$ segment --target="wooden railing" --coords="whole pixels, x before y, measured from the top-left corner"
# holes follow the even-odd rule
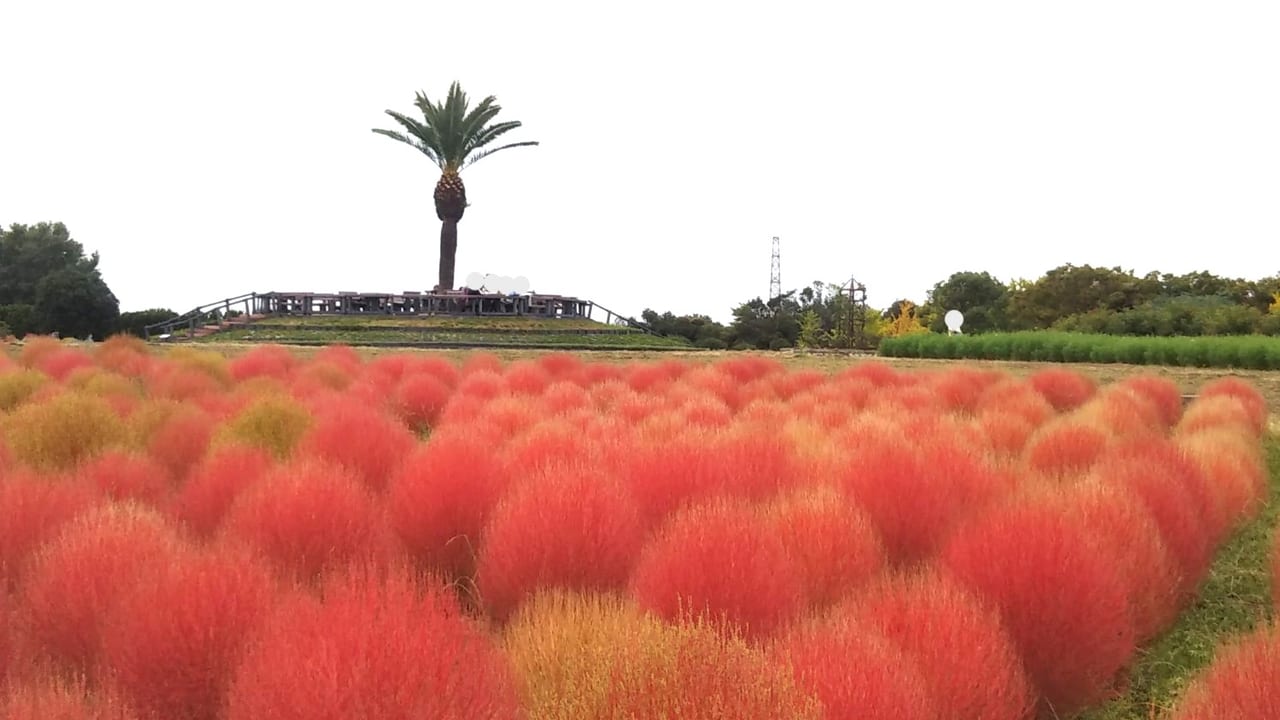
[[[252,292],[202,305],[171,319],[144,327],[144,338],[167,337],[185,329],[188,337],[194,337],[198,327],[221,327],[227,325],[232,311],[242,312],[246,322],[271,316],[345,316],[349,315],[418,316],[442,315],[521,316],[544,318],[574,318],[591,319],[595,310],[605,312],[605,324],[623,326],[652,335],[659,335],[652,327],[631,317],[624,316],[590,301],[568,296],[539,294],[508,295],[459,291],[439,292],[365,293],[349,292],[328,293],[275,291],[264,293]]]

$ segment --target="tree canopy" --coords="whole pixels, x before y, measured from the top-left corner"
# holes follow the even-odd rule
[[[104,338],[114,332],[119,314],[119,302],[102,277],[98,267],[99,257],[97,253],[86,255],[83,246],[73,239],[63,223],[42,222],[35,225],[12,224],[7,230],[0,228],[0,319],[15,335],[56,332],[64,336]]]

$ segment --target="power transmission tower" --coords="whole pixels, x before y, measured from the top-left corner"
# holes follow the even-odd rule
[[[780,271],[780,242],[779,237],[775,236],[772,239],[772,250],[771,269],[770,292],[766,301],[770,301],[782,295]]]

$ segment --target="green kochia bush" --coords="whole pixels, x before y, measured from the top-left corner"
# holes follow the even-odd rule
[[[884,339],[879,346],[879,354],[888,357],[977,359],[1027,361],[1116,363],[1194,367],[1238,368],[1262,370],[1280,369],[1280,338],[1256,335],[1191,337],[1139,337],[1048,331],[964,335],[918,334]]]

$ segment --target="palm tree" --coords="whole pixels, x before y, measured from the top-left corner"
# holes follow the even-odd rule
[[[481,159],[501,150],[515,147],[539,145],[536,141],[517,142],[494,147],[487,147],[495,140],[506,133],[521,126],[520,121],[491,122],[501,109],[493,96],[487,97],[472,109],[458,82],[454,81],[444,102],[432,103],[422,91],[416,94],[415,104],[424,116],[422,122],[391,110],[384,111],[404,127],[405,132],[377,129],[372,131],[407,144],[420,151],[441,169],[442,174],[435,187],[434,199],[437,216],[442,222],[440,238],[439,289],[453,289],[457,240],[457,225],[468,205],[460,171]]]

